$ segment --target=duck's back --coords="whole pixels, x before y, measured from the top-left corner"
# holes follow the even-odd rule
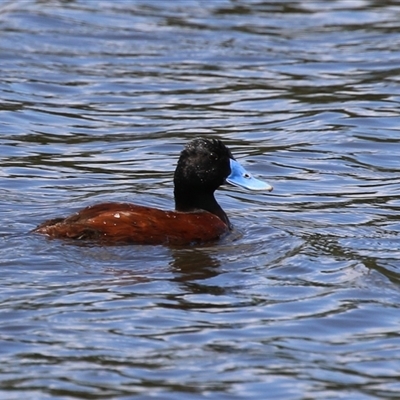
[[[177,245],[216,240],[230,230],[223,221],[215,215],[206,211],[185,212],[167,211],[138,205],[123,203],[104,203],[88,207],[69,217],[53,219],[45,222],[36,228],[34,232],[45,234],[53,238],[81,239],[99,241],[103,243],[167,244],[173,244]]]

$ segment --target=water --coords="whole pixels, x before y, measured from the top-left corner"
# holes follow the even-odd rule
[[[249,398],[316,399],[396,399],[400,390],[400,247],[400,161],[400,2],[392,0],[294,1],[217,0],[209,1],[13,1],[0,2],[0,161],[1,262],[0,305],[0,398],[5,399],[147,399]],[[129,201],[172,209],[172,176],[181,146],[197,135],[221,138],[252,173],[268,181],[276,188],[271,194],[249,193],[226,187],[218,192],[218,199],[236,227],[236,233],[218,243],[182,248],[155,246],[75,246],[28,233],[46,218],[67,215],[82,207],[102,201]]]

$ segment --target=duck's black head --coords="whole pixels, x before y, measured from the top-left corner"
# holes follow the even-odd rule
[[[214,197],[214,191],[227,181],[232,184],[255,190],[271,190],[272,187],[254,178],[248,173],[244,169],[235,159],[229,149],[219,140],[198,138],[188,143],[181,153],[176,169],[174,177],[174,183],[175,207],[177,211],[182,211],[187,212],[200,209],[208,211],[216,215],[220,218],[230,227],[229,220],[225,213],[216,201]]]
[[[174,179],[175,189],[183,186],[186,191],[189,187],[195,190],[209,191],[214,192],[219,186],[223,184],[231,172],[229,159],[234,159],[230,151],[221,141],[198,138],[188,143],[181,153],[175,172]]]

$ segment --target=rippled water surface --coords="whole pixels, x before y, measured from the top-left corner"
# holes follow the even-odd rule
[[[285,399],[397,399],[400,392],[400,2],[394,0],[270,1],[253,0],[173,1],[12,0],[0,2],[0,209],[2,220],[0,231],[0,397],[6,399],[127,399],[131,398],[188,399],[280,398]],[[173,207],[172,176],[181,147],[197,135],[221,138],[250,171],[276,187],[272,194],[248,193],[224,186],[217,196],[236,228],[235,234],[218,242],[183,248],[156,246],[77,246],[29,233],[44,219],[72,213],[81,207],[103,201],[130,201],[167,209]]]

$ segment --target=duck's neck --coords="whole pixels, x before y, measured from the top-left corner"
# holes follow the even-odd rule
[[[216,200],[213,193],[198,193],[189,190],[181,192],[175,188],[174,192],[175,196],[175,207],[176,211],[189,212],[199,210],[204,210],[210,212],[218,217],[227,225],[229,229],[233,229],[226,214]]]

